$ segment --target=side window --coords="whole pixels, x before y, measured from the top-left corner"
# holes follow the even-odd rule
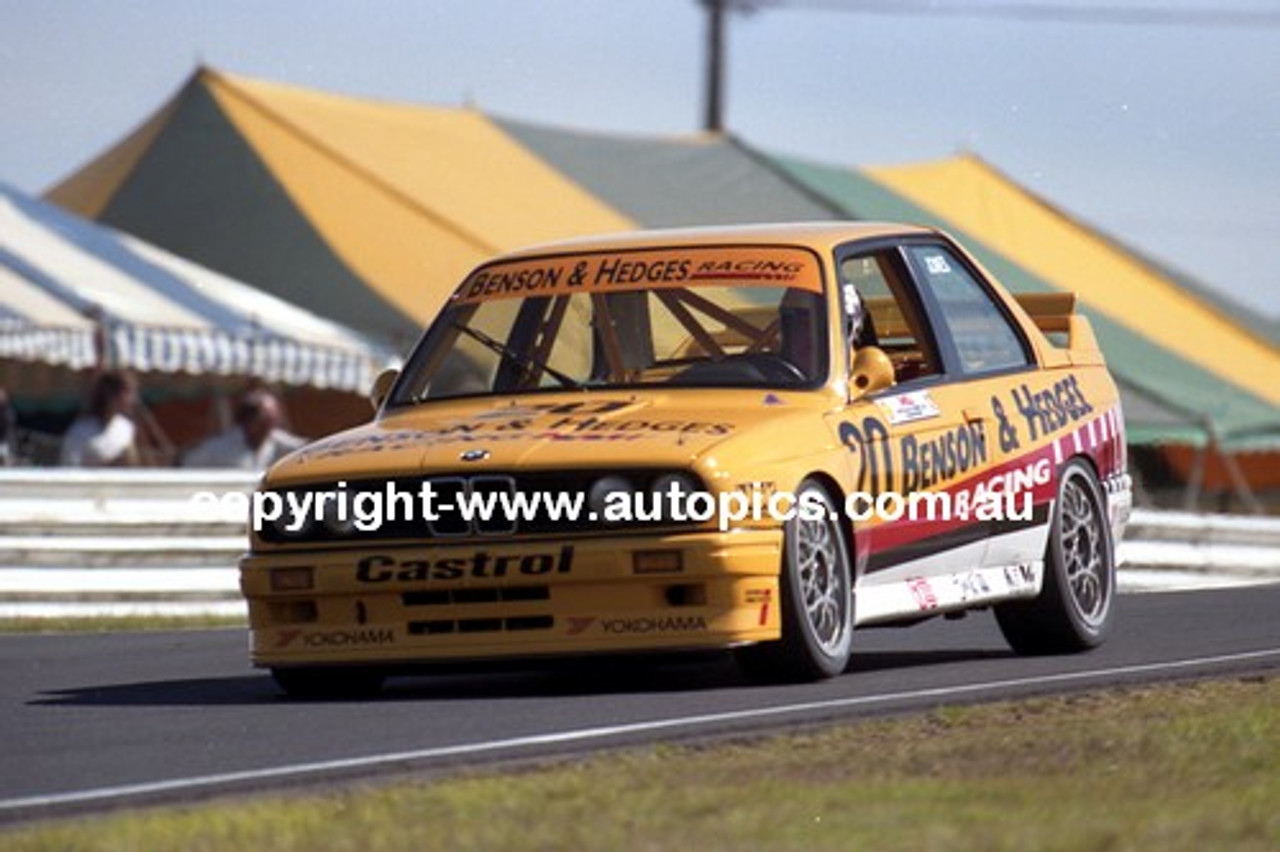
[[[901,264],[894,261],[889,251],[844,258],[840,264],[841,284],[855,287],[862,301],[864,316],[861,332],[853,342],[855,346],[874,345],[885,351],[895,368],[895,376],[898,383],[941,373],[941,363],[927,325],[922,321],[919,309],[900,273]]]
[[[944,246],[909,246],[908,252],[923,288],[931,294],[941,313],[940,320],[958,353],[962,370],[968,374],[990,373],[1025,366],[1030,362],[1023,341],[993,298],[951,251]]]

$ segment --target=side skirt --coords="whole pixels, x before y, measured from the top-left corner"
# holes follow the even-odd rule
[[[982,568],[968,568],[947,573],[923,575],[919,573],[890,579],[877,577],[877,583],[859,586],[856,593],[855,626],[865,626],[907,619],[917,619],[943,613],[968,609],[1020,598],[1032,598],[1039,594],[1044,580],[1044,561],[1038,560],[1028,563]]]

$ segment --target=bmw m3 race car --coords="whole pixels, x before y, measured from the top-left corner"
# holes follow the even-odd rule
[[[648,232],[529,248],[485,262],[462,281],[398,373],[388,372],[374,385],[375,420],[307,446],[270,469],[252,501],[251,549],[240,565],[249,608],[254,665],[269,668],[287,694],[312,695],[376,689],[388,673],[420,664],[629,652],[732,648],[747,674],[773,680],[818,679],[843,672],[858,628],[990,607],[1012,647],[1023,654],[1084,650],[1103,642],[1112,624],[1116,550],[1131,503],[1120,401],[1088,323],[1067,293],[1010,297],[964,249],[940,231],[894,224],[825,223]]]

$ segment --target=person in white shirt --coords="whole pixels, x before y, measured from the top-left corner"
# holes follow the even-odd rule
[[[16,451],[16,417],[5,388],[0,387],[0,467],[7,466],[15,462]]]
[[[256,471],[264,470],[289,453],[305,444],[306,440],[281,428],[282,408],[278,398],[269,391],[258,389],[246,394],[235,409],[235,426],[207,439],[183,455],[182,466],[196,468],[229,468]]]
[[[128,413],[137,405],[137,385],[133,377],[119,371],[107,371],[96,377],[90,396],[89,411],[75,420],[63,437],[59,462],[65,466],[96,467],[137,465],[140,459],[137,443],[137,430]]]

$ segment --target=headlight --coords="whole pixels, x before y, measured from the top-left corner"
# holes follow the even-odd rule
[[[296,502],[285,499],[281,492],[283,507],[278,518],[270,522],[277,535],[284,539],[300,540],[306,537],[314,525],[315,521],[312,501],[297,500]],[[303,511],[300,517],[295,514],[290,510],[296,507]]]
[[[677,517],[683,518],[687,513],[689,497],[699,489],[699,483],[692,475],[681,472],[673,472],[660,475],[650,485],[650,497],[657,509],[658,519],[662,521],[670,521]]]
[[[346,536],[354,530],[355,520],[353,516],[347,493],[343,491],[334,494],[333,498],[325,500],[322,517],[325,527],[333,534],[339,536]]]
[[[633,496],[636,491],[635,485],[625,477],[614,475],[606,475],[594,481],[589,488],[587,497],[588,507],[594,518],[603,521],[608,520],[607,509],[612,506],[617,507],[617,501],[622,498],[610,496],[616,494],[624,494],[627,502],[625,507],[626,517],[618,518],[615,510],[613,514],[615,520],[627,520],[632,512]]]

